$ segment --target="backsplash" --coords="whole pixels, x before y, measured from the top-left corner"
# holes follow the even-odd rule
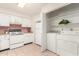
[[[8,32],[9,28],[8,26],[0,26],[0,34],[6,34],[4,33]]]
[[[22,27],[22,32],[27,33],[32,33],[31,28],[32,27]]]
[[[20,30],[24,33],[31,33],[32,31],[31,32],[31,27],[22,27],[21,24],[10,24],[10,26],[0,26],[0,34],[6,34],[4,33],[9,32],[9,29],[22,29]]]
[[[30,33],[31,31],[31,27],[22,27],[22,25],[20,24],[10,24],[10,29],[21,29],[22,31],[22,32],[26,33]]]

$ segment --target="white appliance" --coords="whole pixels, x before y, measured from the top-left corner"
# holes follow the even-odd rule
[[[12,49],[23,46],[24,44],[24,39],[23,35],[21,31],[21,29],[14,29],[10,30],[10,49]]]

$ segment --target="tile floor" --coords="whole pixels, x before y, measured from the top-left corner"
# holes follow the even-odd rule
[[[32,43],[33,44],[29,44],[22,47],[10,50],[8,50],[0,52],[0,56],[57,56],[57,55],[49,51],[41,52],[41,50],[40,46],[37,45]]]

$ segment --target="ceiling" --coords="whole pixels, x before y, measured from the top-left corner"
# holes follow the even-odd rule
[[[18,3],[0,3],[0,8],[2,8],[6,10],[15,12],[19,13],[30,16],[31,17],[35,16],[36,14],[40,13],[41,9],[47,4],[45,3],[26,3],[23,8],[19,7],[18,8]]]

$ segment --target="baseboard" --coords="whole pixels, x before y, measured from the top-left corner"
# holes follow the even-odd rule
[[[34,43],[35,44],[41,47],[41,45]]]
[[[34,42],[32,42],[24,44],[25,45],[32,44]]]
[[[60,55],[47,49],[49,51],[57,55],[57,56],[61,56]]]
[[[0,52],[8,50],[10,50],[10,48],[6,48],[8,49],[0,50]]]

